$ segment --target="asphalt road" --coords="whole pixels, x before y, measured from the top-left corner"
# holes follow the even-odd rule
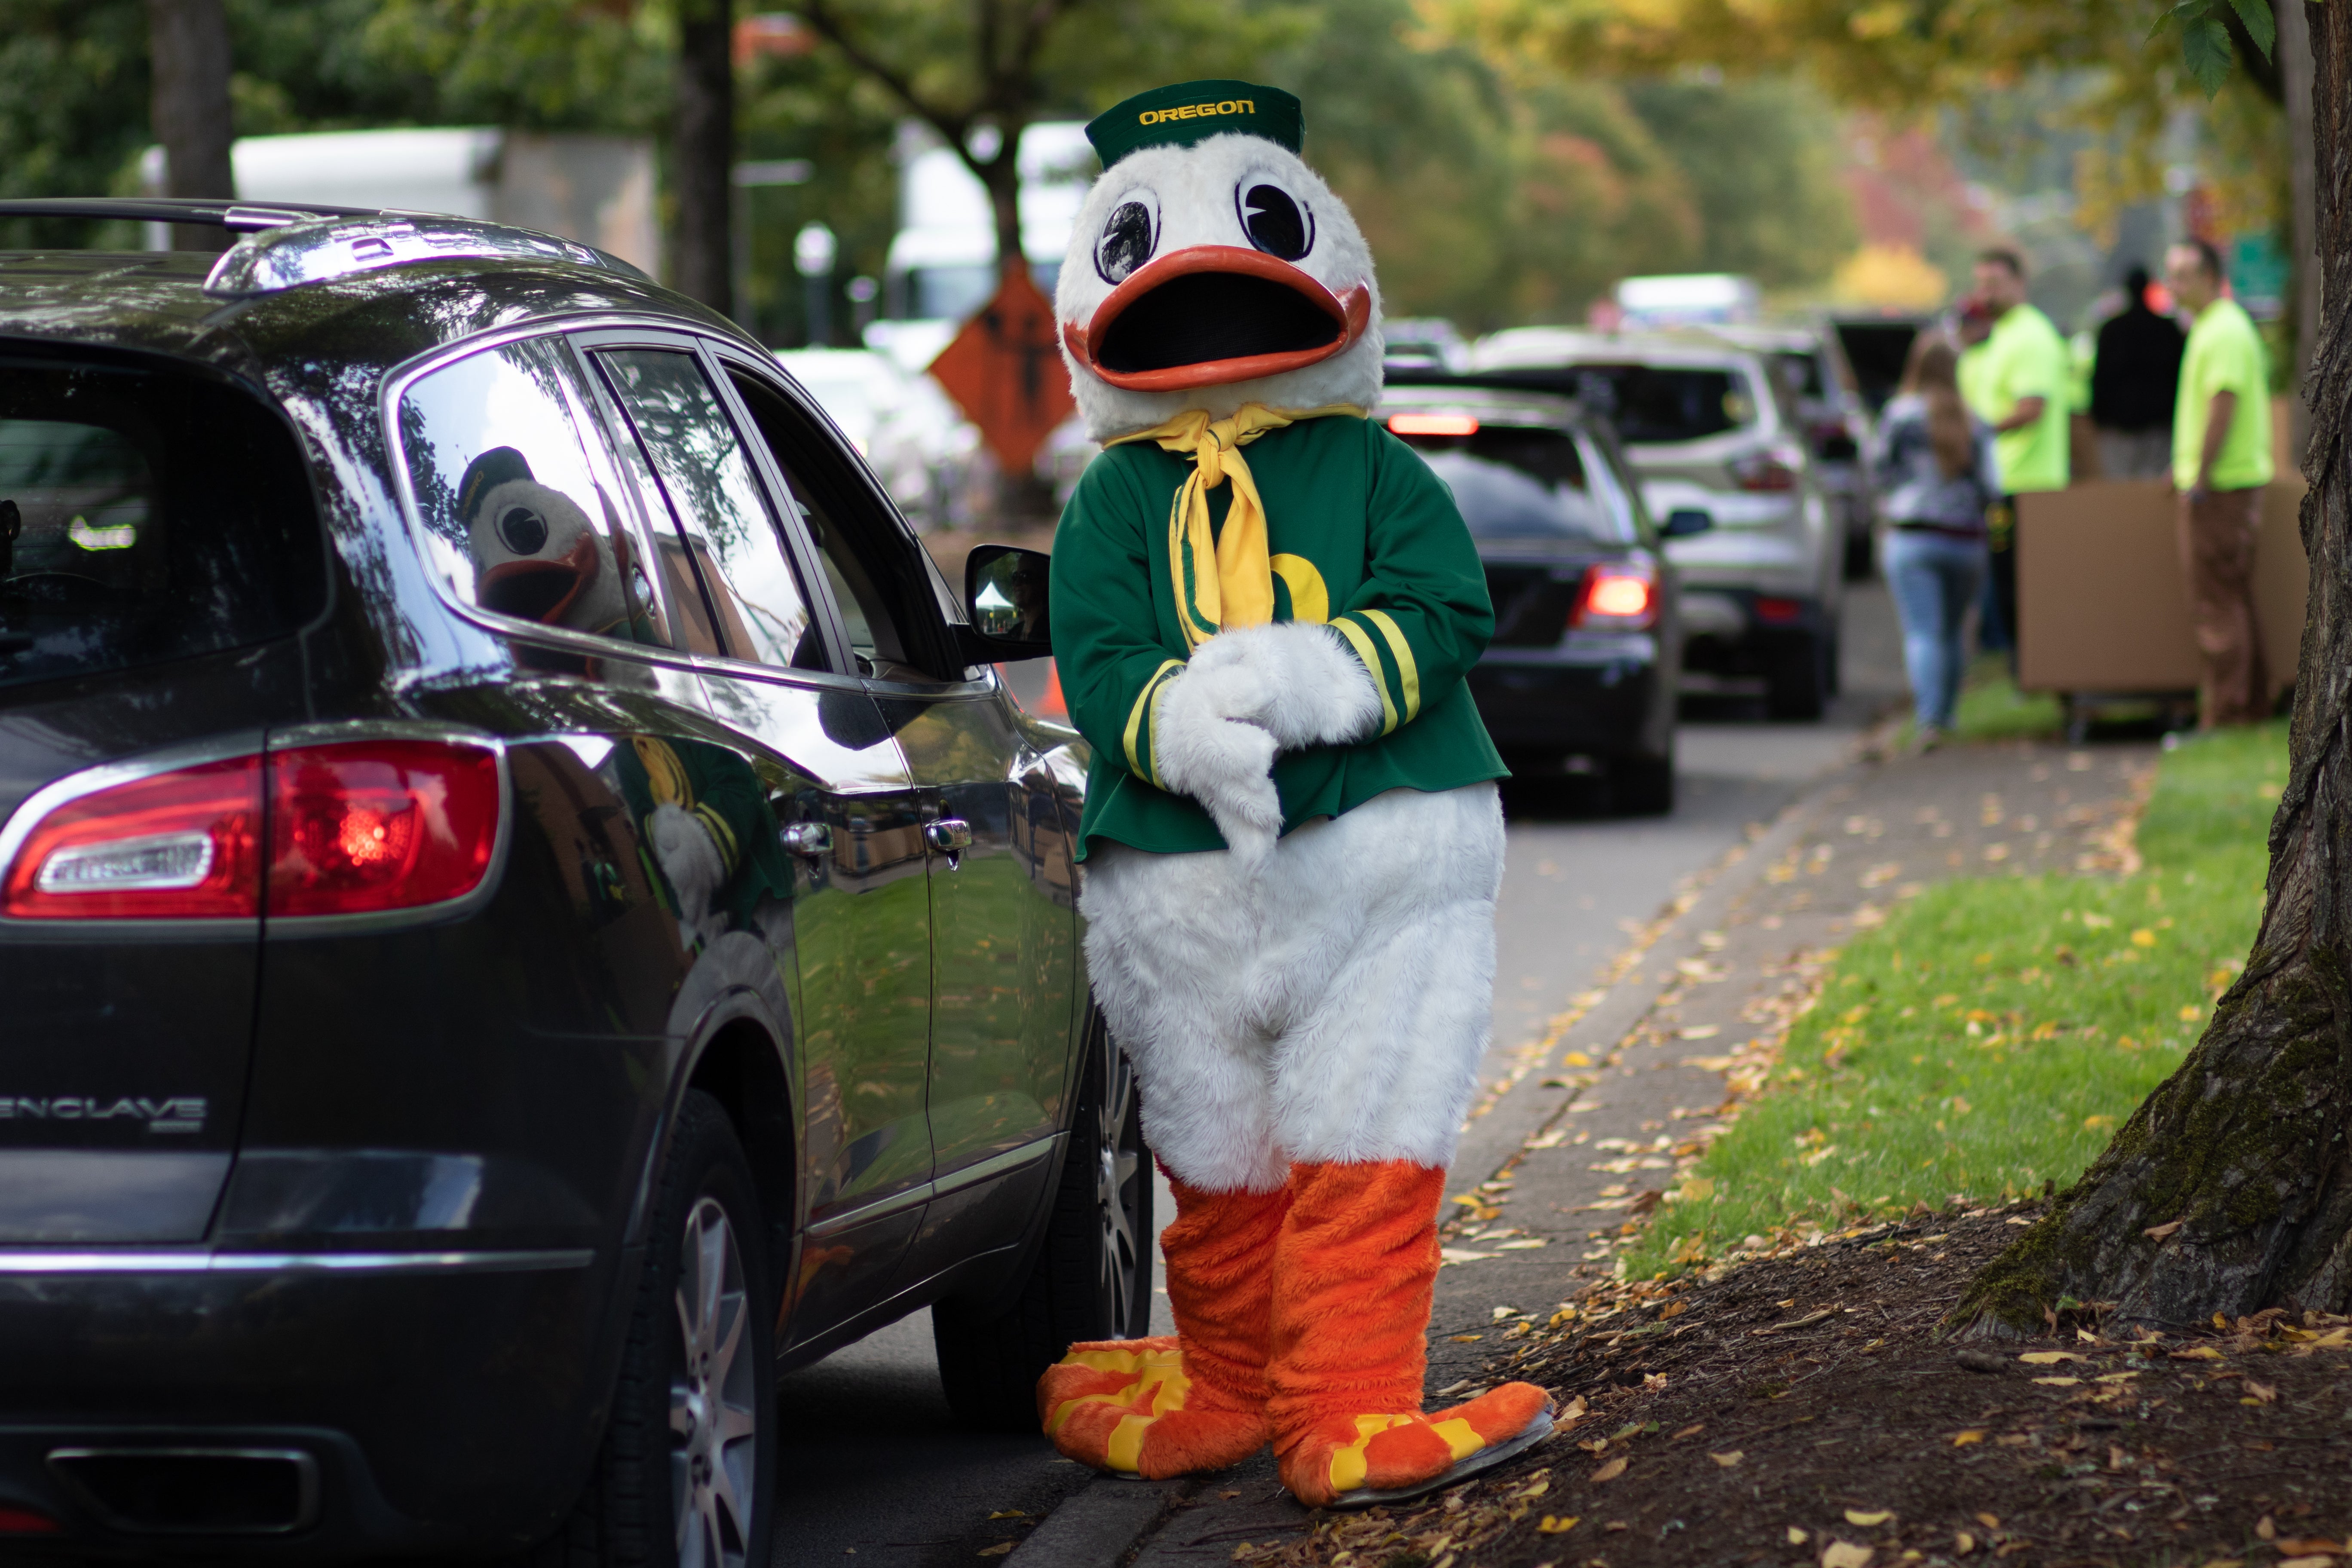
[[[1893,613],[1883,588],[1870,584],[1850,593],[1843,637],[1844,691],[1822,723],[1767,724],[1758,705],[1715,698],[1689,710],[1678,739],[1678,807],[1669,817],[1624,821],[1600,815],[1573,780],[1507,790],[1508,854],[1500,909],[1495,1039],[1488,1079],[1603,969],[1633,928],[1653,918],[1684,883],[1787,805],[1811,779],[1832,765],[1903,689]],[[782,1380],[777,1568],[853,1563],[856,1568],[960,1568],[1005,1531],[991,1513],[1042,1515],[1092,1478],[1036,1437],[977,1436],[957,1429],[938,1386],[928,1313],[919,1313]],[[1041,671],[1015,668],[1014,689],[1032,700],[1043,685]],[[1164,1298],[1155,1294],[1155,1331],[1166,1331]],[[1164,1191],[1159,1194],[1155,1225],[1171,1213]]]

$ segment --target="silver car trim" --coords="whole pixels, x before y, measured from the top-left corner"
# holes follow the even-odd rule
[[[272,1253],[213,1252],[179,1249],[39,1250],[0,1248],[0,1277],[30,1276],[308,1273],[349,1274],[423,1273],[495,1273],[576,1270],[587,1267],[596,1256],[591,1248],[525,1250],[456,1250],[424,1252]]]
[[[1051,1155],[1068,1137],[1067,1131],[1061,1131],[959,1168],[936,1180],[923,1183],[850,1211],[831,1215],[807,1226],[809,1236],[822,1237],[908,1209],[992,1179]]]

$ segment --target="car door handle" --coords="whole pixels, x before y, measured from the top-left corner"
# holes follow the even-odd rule
[[[820,822],[802,822],[786,826],[780,834],[780,841],[789,853],[817,858],[830,853],[832,847],[832,832],[829,825]]]
[[[940,818],[926,825],[924,830],[927,842],[933,847],[953,857],[970,848],[972,839],[971,830],[968,822],[954,818]]]

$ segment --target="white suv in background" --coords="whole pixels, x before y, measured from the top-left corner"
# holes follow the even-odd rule
[[[1470,372],[1478,378],[1572,392],[1613,420],[1654,517],[1696,508],[1711,515],[1713,529],[1668,542],[1667,552],[1680,572],[1685,691],[1751,691],[1759,680],[1772,718],[1818,719],[1835,689],[1843,554],[1843,520],[1830,507],[1783,379],[1772,374],[1762,354],[1701,330],[1617,334],[1559,328],[1523,328],[1498,332],[1473,345]]]

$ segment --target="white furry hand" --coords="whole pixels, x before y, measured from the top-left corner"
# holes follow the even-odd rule
[[[1278,748],[1275,736],[1257,725],[1224,716],[1217,706],[1229,693],[1215,680],[1200,680],[1188,671],[1165,686],[1153,727],[1154,758],[1159,777],[1166,788],[1193,796],[1207,809],[1234,854],[1244,862],[1262,867],[1270,858],[1283,822],[1280,800],[1270,773]]]
[[[1284,622],[1237,629],[1214,636],[1192,653],[1184,679],[1202,681],[1202,700],[1219,716],[1255,725],[1270,732],[1282,749],[1357,742],[1371,735],[1381,720],[1380,692],[1363,664],[1337,633],[1315,622]]]
[[[723,860],[706,826],[690,813],[672,803],[656,805],[646,825],[656,859],[677,898],[682,933],[688,942],[699,938],[707,942],[719,934],[724,922],[711,912],[712,900],[728,878]]]

